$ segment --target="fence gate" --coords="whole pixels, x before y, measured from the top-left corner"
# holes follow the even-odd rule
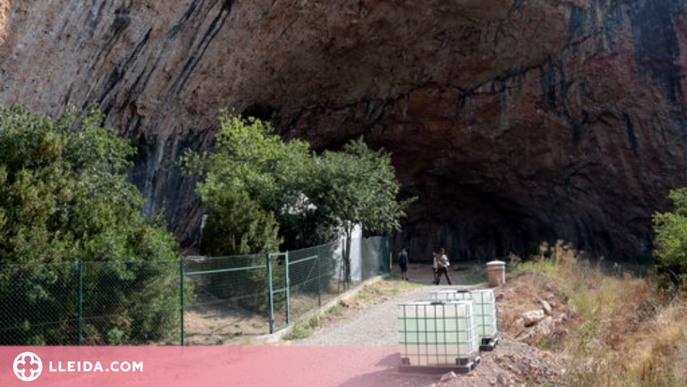
[[[290,321],[289,286],[289,265],[288,252],[284,253],[271,253],[267,254],[267,274],[269,305],[269,310],[270,334],[287,327]]]

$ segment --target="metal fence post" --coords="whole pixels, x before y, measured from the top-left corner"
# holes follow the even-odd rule
[[[78,345],[81,346],[82,344],[83,317],[83,261],[79,260],[77,262],[78,267],[79,287],[78,313],[79,317],[78,322]]]
[[[271,258],[270,253],[267,253],[266,256],[267,282],[268,295],[269,315],[269,322],[270,334],[274,332],[274,313],[273,292],[272,273]]]
[[[318,306],[320,306],[320,308],[322,304],[321,299],[321,269],[321,261],[322,259],[320,251],[321,250],[319,244],[317,247],[317,267],[318,275],[317,273],[318,278],[317,283],[318,281]]]
[[[184,330],[184,260],[182,256],[179,261],[179,270],[180,292],[180,319],[181,341],[181,346],[184,346],[185,333]]]
[[[285,269],[286,301],[286,324],[288,325],[290,322],[290,287],[289,264],[289,253],[290,252],[286,251],[285,256]]]

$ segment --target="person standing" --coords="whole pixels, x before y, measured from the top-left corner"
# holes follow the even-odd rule
[[[404,246],[401,251],[398,258],[399,260],[399,264],[401,271],[401,279],[404,280],[408,281],[407,268],[409,262],[407,250]]]
[[[436,261],[437,267],[435,285],[439,285],[442,275],[446,275],[445,276],[449,285],[452,285],[452,283],[448,273],[450,267],[450,263],[448,258],[443,248],[441,248],[436,256]]]
[[[433,256],[432,270],[433,272],[433,284],[436,284],[438,279],[438,265],[437,261],[438,257],[438,250],[434,250],[432,254]]]

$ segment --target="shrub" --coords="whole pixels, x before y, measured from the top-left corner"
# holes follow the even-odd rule
[[[126,159],[134,154],[133,148],[114,131],[100,127],[103,117],[97,110],[79,111],[72,109],[59,118],[45,117],[20,106],[0,107],[0,303],[5,306],[0,317],[0,344],[74,344],[78,339],[78,327],[81,320],[82,335],[88,343],[135,343],[167,337],[175,327],[178,316],[178,286],[172,286],[178,277],[177,245],[159,218],[147,219],[141,213],[143,198],[135,186],[126,182],[124,171],[131,163]],[[79,284],[84,288],[80,297]]]
[[[217,256],[224,255],[241,255],[259,252],[278,251],[280,242],[278,235],[278,225],[272,213],[265,211],[244,192],[229,190],[218,192],[207,204],[208,220],[201,239],[201,253],[205,255]]]
[[[280,236],[284,239],[286,249],[291,250],[331,242],[343,228],[350,233],[354,225],[361,223],[367,232],[386,233],[400,228],[400,219],[405,215],[403,211],[409,203],[397,201],[400,189],[391,160],[391,155],[385,152],[371,150],[361,139],[350,142],[339,152],[326,151],[319,155],[311,153],[308,143],[298,140],[283,141],[269,124],[257,119],[231,116],[224,113],[220,118],[221,127],[217,135],[217,145],[215,153],[200,153],[186,152],[180,163],[186,173],[201,178],[197,191],[208,208],[208,221],[227,212],[236,217],[231,206],[218,205],[229,192],[240,197],[245,203],[255,203],[266,213],[271,214],[278,224]],[[256,247],[268,247],[275,238],[272,232],[277,229],[272,221],[262,223],[266,229],[254,233],[264,242],[256,243]],[[224,227],[220,238],[213,235],[212,239],[218,246],[224,243],[221,238],[241,240],[247,227],[233,229]],[[220,253],[225,255],[246,253],[225,248]],[[251,213],[259,213],[258,208],[250,208]],[[211,243],[209,238],[203,241]],[[262,252],[255,250],[248,253]]]
[[[656,248],[654,252],[654,256],[656,264],[656,270],[663,287],[674,287],[683,289],[687,289],[687,188],[670,191],[669,198],[674,202],[674,212],[656,213],[653,218],[656,235]]]

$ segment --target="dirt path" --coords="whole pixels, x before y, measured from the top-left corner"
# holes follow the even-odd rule
[[[347,314],[345,318],[316,332],[308,338],[301,340],[293,344],[302,345],[361,345],[388,346],[396,345],[398,341],[397,322],[397,304],[410,301],[429,298],[429,286],[392,296],[384,302],[361,309],[355,310]]]

